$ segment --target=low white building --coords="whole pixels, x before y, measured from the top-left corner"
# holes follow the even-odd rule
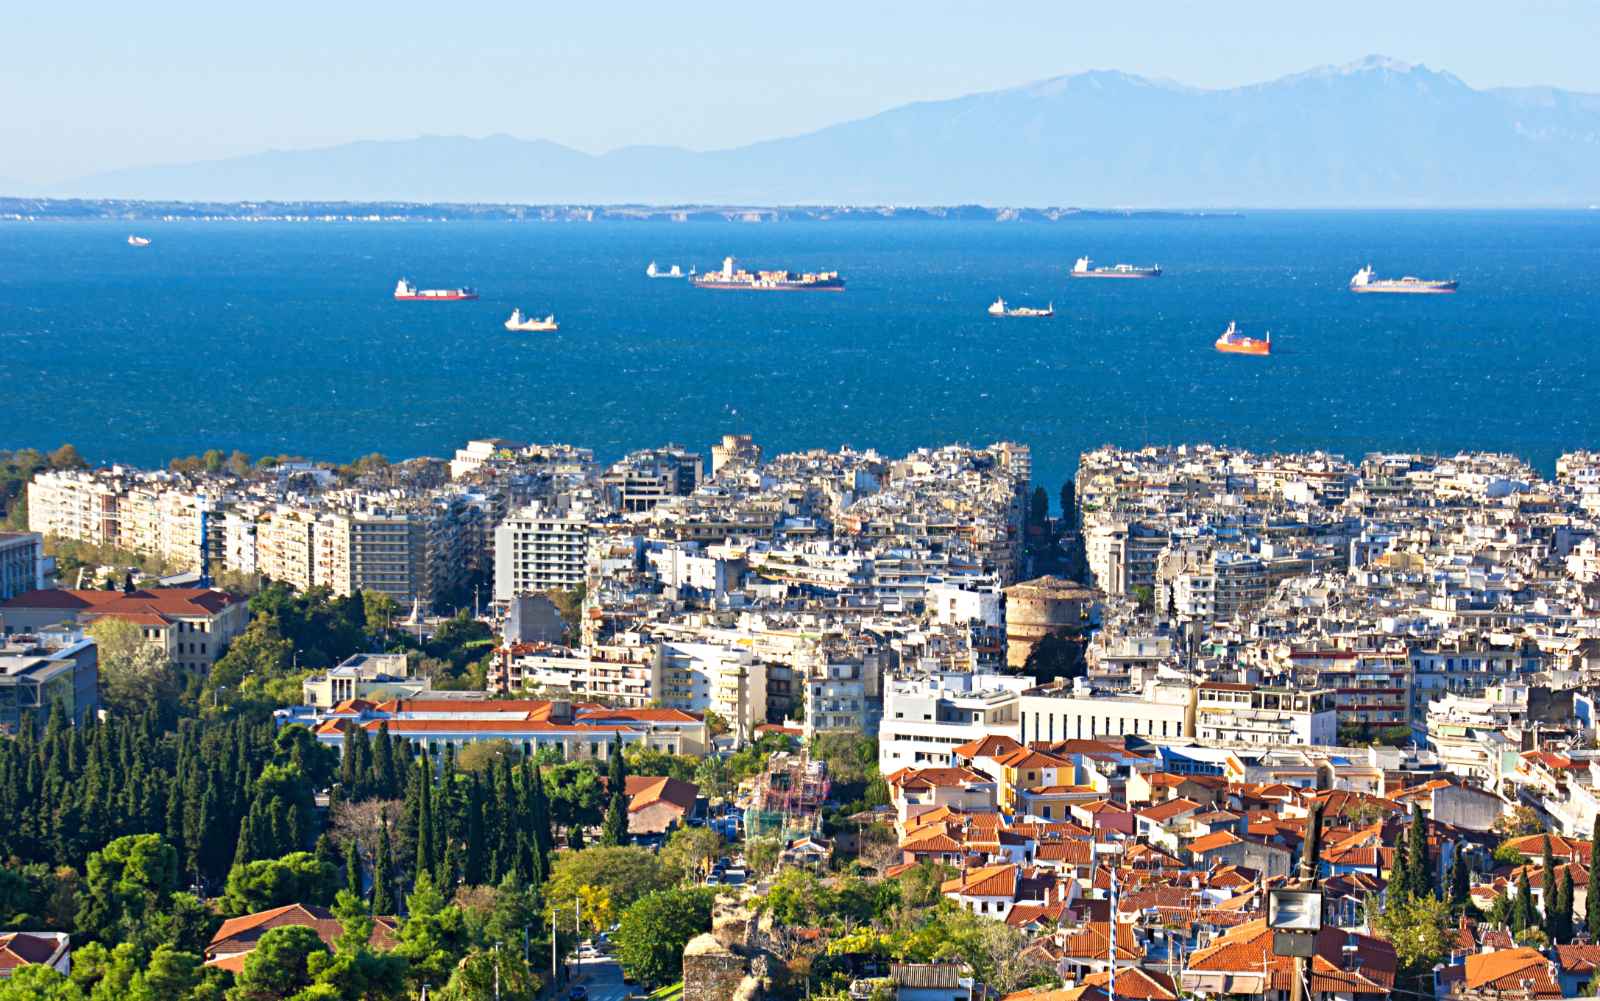
[[[1020,693],[1034,686],[1034,679],[1026,676],[943,672],[918,677],[890,678],[884,690],[883,717],[879,727],[879,771],[885,775],[902,768],[948,767],[957,764],[952,753],[956,747],[991,734],[1015,737],[1018,729]]]
[[[1194,690],[1186,685],[1149,682],[1138,695],[1120,695],[1097,692],[1082,678],[1070,685],[1060,682],[1027,690],[1020,695],[1018,740],[1024,743],[1132,735],[1164,739],[1185,739],[1194,736],[1195,714]]]

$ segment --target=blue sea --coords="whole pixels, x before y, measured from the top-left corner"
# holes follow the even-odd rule
[[[725,432],[749,432],[769,451],[848,445],[900,453],[922,444],[1018,439],[1033,446],[1037,479],[1052,484],[1073,473],[1080,451],[1100,445],[1212,441],[1259,449],[1512,450],[1548,470],[1561,450],[1600,446],[1600,213],[1290,213],[1188,218],[1093,218],[1050,224],[926,222],[772,223],[3,223],[0,237],[0,447],[76,445],[89,460],[152,464],[210,448],[344,460],[365,453],[444,456],[471,436],[586,444],[602,458],[669,441],[705,448]],[[841,270],[849,282],[844,294],[747,294],[705,291],[643,276],[647,262],[715,268],[726,253],[754,266]],[[1347,279],[1369,261],[1380,275],[1459,278],[1455,297],[1351,296]],[[1102,262],[1160,263],[1166,276],[1147,282],[1068,282],[1066,271],[1080,254]],[[475,285],[480,302],[395,303],[390,293],[401,275],[424,287]],[[1229,321],[1274,340],[1270,359],[1218,355],[1211,343]],[[984,310],[998,295],[1017,305],[1056,305],[1054,320],[991,319]],[[501,325],[513,307],[560,320],[556,334],[509,334]],[[150,248],[128,247],[129,231],[152,237]]]

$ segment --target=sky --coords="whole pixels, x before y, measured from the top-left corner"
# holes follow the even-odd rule
[[[120,167],[205,160],[260,151],[435,134],[543,138],[594,153],[637,144],[713,149],[804,132],[913,101],[948,98],[1091,69],[1115,69],[1205,87],[1236,86],[1376,53],[1454,73],[1474,87],[1540,84],[1600,93],[1600,0],[1345,0],[1315,3],[1251,0],[1108,2],[813,0],[796,4],[611,0],[592,2],[385,3],[287,0],[269,4],[87,2],[32,4],[6,14],[6,56],[0,63],[0,189],[64,180]]]

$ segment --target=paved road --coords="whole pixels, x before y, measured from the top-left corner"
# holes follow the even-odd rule
[[[603,958],[578,962],[577,982],[582,984],[588,988],[589,1001],[624,1001],[633,991],[633,987],[624,983],[620,966],[613,959]]]

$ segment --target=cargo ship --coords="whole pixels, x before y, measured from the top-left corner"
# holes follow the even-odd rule
[[[1380,279],[1374,277],[1373,269],[1369,265],[1359,270],[1350,280],[1349,287],[1352,292],[1359,293],[1430,294],[1447,294],[1456,292],[1458,284],[1457,280],[1427,280],[1409,276],[1398,279]]]
[[[1008,307],[1003,298],[998,298],[988,309],[989,315],[999,317],[1034,317],[1041,318],[1054,317],[1053,302],[1044,309],[1025,307]]]
[[[1216,350],[1223,353],[1241,354],[1255,356],[1268,356],[1271,352],[1271,343],[1270,332],[1267,333],[1264,339],[1249,337],[1238,330],[1235,323],[1231,321],[1227,328],[1214,344]]]
[[[467,288],[443,289],[417,289],[405,279],[400,279],[397,283],[394,293],[395,300],[418,301],[453,301],[476,300],[479,296],[475,289]]]
[[[651,261],[647,267],[646,274],[648,278],[675,279],[686,277],[679,266],[675,264],[665,271],[658,268],[655,262]]]
[[[516,308],[503,326],[509,331],[520,332],[547,332],[559,330],[558,325],[553,314],[549,314],[542,320],[531,317],[525,317],[521,314],[520,309]]]
[[[1072,278],[1142,279],[1160,278],[1162,271],[1158,264],[1147,267],[1119,263],[1110,267],[1094,267],[1090,258],[1081,256],[1075,263],[1070,273]]]
[[[732,290],[780,291],[843,291],[846,283],[837,271],[797,273],[784,270],[751,272],[735,266],[734,258],[726,257],[720,270],[689,276],[689,283],[697,288]]]
[[[128,235],[127,242],[130,246],[139,247],[145,247],[151,244],[150,239],[141,236],[133,235]]]

